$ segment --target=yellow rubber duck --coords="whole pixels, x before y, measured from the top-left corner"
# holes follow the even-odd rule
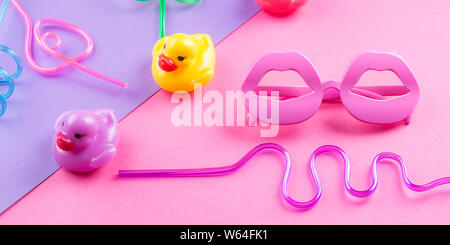
[[[154,79],[161,88],[170,92],[183,91],[190,92],[194,90],[194,84],[199,83],[203,86],[207,84],[214,77],[215,59],[215,51],[213,43],[210,36],[206,34],[198,34],[190,35],[178,33],[171,36],[167,36],[160,39],[154,46],[152,54],[153,58],[152,67],[152,71]]]

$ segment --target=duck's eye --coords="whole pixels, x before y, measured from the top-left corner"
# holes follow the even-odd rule
[[[178,56],[177,59],[180,61],[182,61],[186,58],[182,56]]]
[[[164,43],[163,48],[164,50],[166,47],[166,43]]]
[[[83,137],[84,136],[78,133],[77,133],[73,136],[77,139],[79,139]]]

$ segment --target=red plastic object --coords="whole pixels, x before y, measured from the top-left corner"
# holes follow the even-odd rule
[[[279,15],[286,15],[291,13],[301,6],[307,2],[307,0],[255,0],[258,5],[265,11],[272,14]]]

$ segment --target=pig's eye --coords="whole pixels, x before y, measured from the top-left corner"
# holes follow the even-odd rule
[[[62,123],[62,126],[64,126],[64,120]]]
[[[73,136],[77,139],[79,139],[83,137],[83,135],[78,133],[77,133]]]

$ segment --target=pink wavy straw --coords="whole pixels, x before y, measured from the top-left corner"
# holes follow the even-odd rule
[[[408,177],[406,167],[401,157],[397,154],[386,152],[381,153],[375,156],[372,163],[372,185],[367,189],[362,191],[354,189],[350,185],[350,163],[347,154],[339,147],[332,145],[325,145],[320,147],[315,150],[310,159],[310,173],[313,179],[315,190],[315,195],[311,200],[304,202],[297,201],[290,197],[287,190],[287,184],[289,179],[291,168],[291,160],[288,151],[280,145],[273,143],[264,143],[255,147],[236,163],[232,165],[221,167],[190,169],[173,169],[151,170],[119,170],[119,177],[126,177],[200,177],[217,176],[229,174],[235,171],[249,161],[257,153],[264,150],[273,150],[277,151],[283,155],[285,162],[285,170],[281,185],[281,192],[284,199],[291,205],[296,208],[304,210],[312,208],[320,199],[322,191],[319,179],[315,167],[316,157],[321,154],[331,152],[336,153],[343,158],[345,165],[344,173],[345,185],[345,189],[352,195],[356,197],[367,197],[374,193],[378,185],[377,166],[378,162],[384,159],[390,159],[396,162],[400,165],[403,182],[410,189],[417,192],[427,191],[438,186],[450,183],[450,177],[446,177],[435,180],[423,185],[417,185],[412,183]]]
[[[52,75],[60,72],[70,67],[76,68],[95,77],[119,86],[125,88],[127,87],[128,83],[116,79],[105,75],[82,65],[78,63],[85,59],[92,54],[94,47],[92,39],[84,30],[70,23],[55,19],[49,18],[44,18],[35,23],[33,30],[33,27],[31,18],[20,3],[16,0],[12,0],[12,3],[16,8],[25,21],[26,27],[25,50],[26,59],[32,68],[41,74]],[[56,51],[61,45],[61,39],[57,34],[49,32],[45,33],[41,36],[39,32],[41,25],[49,24],[59,26],[62,28],[72,31],[80,35],[87,43],[87,48],[79,55],[71,59]],[[43,67],[37,64],[32,54],[33,31],[34,31],[34,37],[41,49],[63,62],[63,64],[52,67]],[[50,46],[47,42],[48,39],[56,39],[56,44]]]

